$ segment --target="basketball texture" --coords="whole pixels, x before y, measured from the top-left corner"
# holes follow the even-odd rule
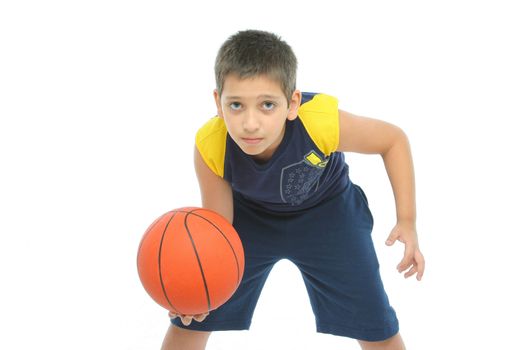
[[[184,315],[197,315],[216,309],[231,297],[239,285],[244,271],[244,251],[238,235],[233,227],[224,217],[213,211],[201,208],[186,207],[173,210],[164,214],[155,220],[146,231],[139,246],[137,258],[137,267],[141,282],[148,293],[158,304],[172,312]]]

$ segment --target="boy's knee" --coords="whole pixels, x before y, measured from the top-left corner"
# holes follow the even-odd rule
[[[177,327],[178,326],[171,325],[168,330],[164,339],[161,350],[204,350],[209,337],[212,332],[206,332],[189,330]]]
[[[358,340],[360,345],[363,350],[406,350],[403,340],[398,332],[397,334],[390,338],[383,341],[371,342]]]

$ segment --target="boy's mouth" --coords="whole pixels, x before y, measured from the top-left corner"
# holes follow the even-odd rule
[[[248,144],[256,144],[262,141],[264,139],[262,138],[242,138],[243,142],[244,142]]]

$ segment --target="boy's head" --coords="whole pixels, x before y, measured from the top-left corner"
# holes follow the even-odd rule
[[[247,30],[238,32],[229,38],[221,47],[218,53],[215,64],[216,87],[219,96],[222,95],[225,80],[228,75],[235,75],[241,79],[262,76],[266,76],[274,80],[280,84],[282,90],[289,103],[295,88],[296,82],[297,60],[290,46],[274,34],[267,32],[255,30]]]
[[[301,100],[301,92],[295,89],[296,59],[290,47],[273,34],[260,31],[250,30],[237,33],[228,39],[219,50],[215,66],[217,83],[217,87],[214,91],[218,114],[224,121],[229,134],[236,144],[247,154],[253,156],[257,160],[265,161],[270,158],[284,138],[286,120],[295,120]]]

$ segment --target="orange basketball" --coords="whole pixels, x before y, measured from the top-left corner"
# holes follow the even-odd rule
[[[205,313],[217,308],[228,300],[239,286],[244,270],[244,251],[238,235],[234,228],[224,217],[213,211],[201,208],[187,207],[173,210],[164,214],[152,223],[143,236],[138,250],[137,265],[140,279],[147,292],[158,304],[172,312],[184,315],[193,315]]]

